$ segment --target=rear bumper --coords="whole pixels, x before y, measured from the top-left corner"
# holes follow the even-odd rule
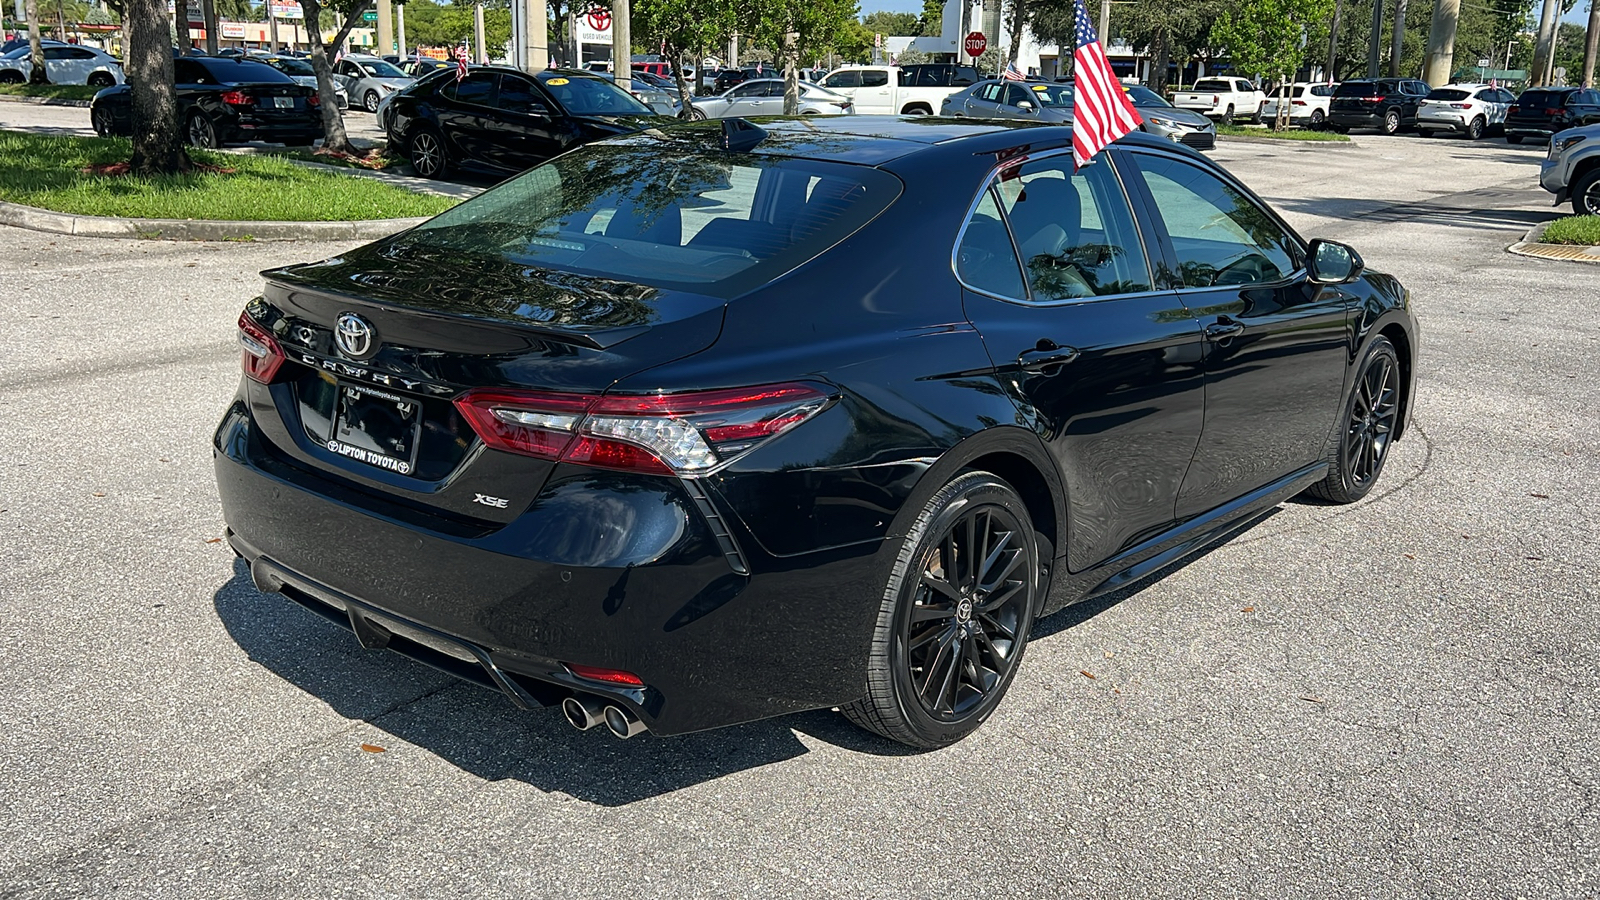
[[[659,735],[683,733],[848,702],[864,690],[866,655],[886,567],[880,546],[847,548],[781,559],[766,558],[731,515],[713,522],[719,500],[673,479],[558,467],[538,499],[506,526],[444,519],[385,503],[290,461],[259,435],[243,403],[235,403],[216,432],[215,472],[231,542],[264,590],[275,590],[356,632],[366,647],[385,646],[468,680],[501,691],[521,706],[547,705],[579,691],[624,705]],[[632,689],[578,678],[563,663],[620,669],[637,674],[646,686]],[[730,547],[747,572],[730,562]]]
[[[1384,112],[1358,112],[1342,111],[1333,111],[1328,114],[1328,121],[1335,126],[1354,128],[1381,128],[1384,123]]]
[[[1504,134],[1522,137],[1535,137],[1547,140],[1557,132],[1567,129],[1572,126],[1565,124],[1551,124],[1508,121],[1504,128]]]

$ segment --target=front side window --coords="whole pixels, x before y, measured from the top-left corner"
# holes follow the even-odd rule
[[[1003,173],[998,189],[1034,300],[1050,301],[1080,299],[1151,290],[1149,269],[1125,194],[1109,164],[1090,165],[1073,173],[1070,157],[1051,157]]]
[[[861,87],[860,70],[848,70],[835,73],[824,80],[824,86],[831,88],[852,88]]]
[[[1209,172],[1188,163],[1137,153],[1138,165],[1175,252],[1179,279],[1184,287],[1201,288],[1223,285],[1265,284],[1283,280],[1299,268],[1303,254],[1292,236],[1262,207]]]
[[[730,93],[730,97],[737,98],[746,98],[764,96],[766,95],[767,85],[765,82],[748,82],[735,87]]]
[[[956,268],[959,279],[969,287],[997,296],[1018,299],[1026,296],[1016,252],[1000,212],[999,203],[992,187],[986,190],[966,223],[956,255]]]
[[[501,78],[498,95],[495,102],[498,109],[517,114],[531,114],[537,111],[534,105],[543,106],[542,98],[532,82],[527,79],[505,73]]]

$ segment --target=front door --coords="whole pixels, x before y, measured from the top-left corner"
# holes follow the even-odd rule
[[[490,164],[509,171],[521,171],[548,160],[562,152],[565,147],[563,139],[566,119],[557,112],[556,104],[529,78],[509,73],[502,73],[493,109],[485,112],[486,132],[486,157]]]
[[[1204,432],[1178,499],[1176,514],[1179,520],[1200,514],[1323,458],[1338,415],[1349,358],[1350,296],[1335,286],[1319,286],[1309,282],[1302,244],[1270,211],[1217,172],[1170,156],[1140,151],[1130,153],[1145,186],[1167,265],[1181,284],[1180,296],[1205,331],[1206,410]]]
[[[1056,462],[1067,488],[1069,523],[1065,548],[1070,570],[1082,572],[1172,525],[1174,504],[1203,424],[1202,338],[1199,325],[1174,292],[1154,289],[1143,241],[1109,155],[1074,173],[1069,152],[1002,169],[973,212],[957,252],[957,270],[966,288],[966,314],[983,337],[1000,380]]]

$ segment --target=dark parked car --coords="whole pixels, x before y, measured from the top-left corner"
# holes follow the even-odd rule
[[[256,141],[296,145],[309,144],[323,136],[324,128],[315,89],[295,82],[292,78],[264,63],[249,58],[185,57],[174,60],[174,77],[180,126],[189,145],[210,149],[232,143]],[[100,135],[131,135],[131,96],[127,85],[120,85],[98,92],[91,102],[90,116],[93,129]]]
[[[1542,88],[1530,88],[1521,93],[1508,111],[1505,124],[1505,136],[1509,143],[1520,143],[1525,137],[1548,141],[1553,134],[1566,129],[1600,122],[1600,91],[1590,88]]]
[[[711,87],[712,93],[719,94],[750,79],[771,77],[775,74],[782,75],[781,71],[765,66],[759,70],[753,67],[724,69],[718,72],[714,78]]]
[[[443,69],[454,68],[456,64],[448,61],[424,57],[405,60],[397,64],[398,68],[407,75],[419,79],[436,71]]]
[[[606,77],[581,71],[548,70],[531,77],[512,67],[474,67],[465,79],[458,81],[452,71],[441,71],[412,85],[390,100],[384,117],[391,147],[403,147],[415,172],[422,177],[439,177],[455,167],[499,174],[520,171],[586,142],[676,120],[658,115]]]
[[[919,748],[954,743],[990,716],[1015,675],[1035,618],[1123,586],[1242,530],[1299,492],[1348,503],[1371,491],[1412,409],[1417,331],[1406,290],[1342,244],[1303,238],[1229,173],[1172,141],[1134,133],[1075,171],[1069,128],[1023,122],[820,118],[695,123],[588,144],[414,228],[327,260],[275,269],[239,319],[244,377],[214,436],[215,468],[230,541],[257,583],[350,628],[367,648],[387,647],[501,692],[521,707],[558,703],[574,726],[675,734],[836,705],[861,726]]]
[[[1346,132],[1353,128],[1375,128],[1385,134],[1394,134],[1415,125],[1419,104],[1430,92],[1430,87],[1424,82],[1416,79],[1384,78],[1385,79],[1345,81],[1338,85],[1330,102],[1328,121],[1336,131]]]

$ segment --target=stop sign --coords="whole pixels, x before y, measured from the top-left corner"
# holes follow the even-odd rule
[[[966,53],[970,56],[975,57],[980,56],[987,50],[987,40],[983,33],[975,31],[966,36],[964,46]]]

